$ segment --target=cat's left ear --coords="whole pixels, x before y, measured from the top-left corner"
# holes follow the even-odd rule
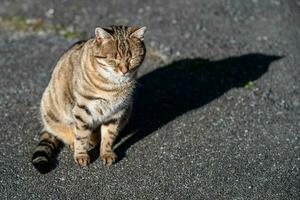
[[[144,39],[144,35],[146,31],[146,27],[145,26],[140,28],[139,28],[130,34],[130,37],[134,37],[140,39],[142,42]]]

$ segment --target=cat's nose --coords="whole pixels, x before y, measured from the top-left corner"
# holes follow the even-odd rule
[[[129,68],[128,65],[122,64],[124,65],[120,65],[120,70],[124,76],[126,74],[129,72]]]

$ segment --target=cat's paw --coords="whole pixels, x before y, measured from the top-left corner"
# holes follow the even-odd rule
[[[104,164],[107,165],[112,165],[117,159],[117,155],[113,152],[106,152],[102,154],[101,153],[100,157]]]
[[[74,155],[74,159],[77,165],[78,164],[80,166],[85,166],[89,165],[90,161],[90,158],[88,154],[80,154],[78,155]]]

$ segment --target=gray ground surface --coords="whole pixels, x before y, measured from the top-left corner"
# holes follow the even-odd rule
[[[1,0],[0,11],[0,136],[0,199],[188,199],[300,199],[300,93],[299,86],[300,28],[300,0],[253,0],[249,1],[227,0],[177,0],[163,1],[159,0],[131,1],[58,1],[25,0],[21,1]],[[38,111],[40,97],[49,79],[52,68],[59,56],[71,43],[84,36],[92,36],[96,26],[110,24],[138,24],[147,26],[146,42],[148,49],[148,56],[140,71],[139,87],[137,91],[134,115],[129,128],[123,131],[123,137],[116,148],[121,160],[111,167],[106,167],[98,159],[88,167],[82,168],[75,165],[70,152],[66,148],[59,154],[57,166],[46,175],[38,174],[30,162],[32,152],[38,140],[38,133],[41,128]]]

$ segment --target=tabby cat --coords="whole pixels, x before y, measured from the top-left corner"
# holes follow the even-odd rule
[[[57,150],[61,141],[68,146],[74,151],[74,159],[77,164],[81,166],[89,165],[90,159],[88,151],[100,141],[100,157],[104,164],[110,165],[116,161],[117,157],[113,150],[113,144],[119,132],[128,121],[132,107],[132,98],[136,80],[138,67],[142,64],[145,54],[145,46],[143,40],[146,27],[141,27],[112,26],[104,28],[95,28],[95,37],[85,41],[81,41],[76,43],[67,50],[58,61],[55,67],[50,81],[42,96],[40,111],[44,127],[41,133],[41,139],[33,155],[32,161],[35,167],[41,170],[49,164],[49,162]]]

